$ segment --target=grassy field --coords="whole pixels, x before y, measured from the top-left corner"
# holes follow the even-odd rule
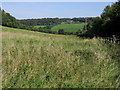
[[[60,29],[64,29],[65,32],[75,32],[79,30],[82,30],[84,26],[84,23],[80,23],[78,24],[60,24],[53,27],[52,28],[51,30],[56,31],[58,31]]]
[[[119,45],[110,43],[108,42],[104,43],[104,41],[100,39],[82,39],[78,37],[74,36],[65,35],[58,35],[46,34],[42,33],[10,28],[6,27],[3,27],[2,38],[2,51],[3,61],[2,59],[3,75],[4,75],[2,81],[3,88],[103,88],[101,87],[108,88],[106,87],[112,88],[116,88],[120,87],[120,82],[119,84],[120,76],[120,70],[119,72],[120,66],[120,50]]]
[[[44,25],[38,25],[33,27],[40,28],[47,27]]]

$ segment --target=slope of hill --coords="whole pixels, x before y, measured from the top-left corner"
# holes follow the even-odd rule
[[[6,27],[2,27],[2,42],[3,46],[2,50],[3,60],[2,64],[3,66],[3,72],[4,76],[2,82],[3,88],[64,88],[95,88],[99,87],[100,88],[104,87],[115,88],[119,87],[119,82],[120,78],[119,73],[119,61],[120,59],[119,54],[120,50],[118,45],[106,41],[106,45],[102,40],[98,39],[80,39],[79,37],[66,35],[55,35],[36,32],[19,29],[15,29]]]
[[[7,26],[14,27],[18,26],[19,23],[18,22],[15,17],[11,16],[10,14],[5,12],[4,10],[0,10],[0,16],[2,16],[2,25]]]

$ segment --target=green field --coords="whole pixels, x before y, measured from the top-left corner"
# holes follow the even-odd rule
[[[38,25],[33,27],[40,28],[47,27],[44,25]]]
[[[58,31],[60,29],[64,29],[65,32],[75,32],[79,30],[82,30],[84,26],[84,23],[80,23],[78,24],[60,24],[53,27],[52,28],[51,30],[54,31]]]
[[[118,88],[120,84],[119,82],[120,78],[120,73],[119,69],[120,65],[119,63],[120,57],[120,50],[119,45],[110,43],[106,41],[106,43],[101,39],[82,39],[78,37],[71,35],[58,35],[35,32],[20,29],[16,29],[5,27],[1,27],[3,28],[2,33],[2,57],[3,77],[2,82],[3,88]]]

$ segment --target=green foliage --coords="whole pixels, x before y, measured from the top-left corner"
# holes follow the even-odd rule
[[[59,29],[58,32],[58,34],[64,34],[64,29]]]
[[[2,51],[2,59],[3,75],[2,82],[3,88],[119,88],[120,73],[119,69],[120,65],[119,63],[120,57],[120,46],[109,42],[105,42],[101,39],[82,39],[78,37],[71,35],[58,35],[48,34],[30,31],[19,29],[15,29],[6,27],[2,27],[2,46],[3,44]]]
[[[84,36],[91,37],[95,37],[93,36],[100,37],[112,37],[113,35],[120,36],[119,30],[120,30],[119,24],[120,22],[120,1],[118,2],[117,2],[110,6],[106,6],[106,7],[101,15],[101,17],[99,17],[95,18],[93,22],[89,22],[88,25],[88,30],[84,35]]]
[[[45,26],[52,25],[56,25],[61,23],[63,21],[61,19],[57,18],[44,18],[42,19],[31,19],[19,20],[21,24],[32,26],[45,25]]]
[[[71,23],[81,23],[85,22],[85,19],[87,19],[88,22],[92,21],[94,19],[91,17],[87,17],[89,18],[72,18],[73,19],[69,18],[49,18],[35,19],[29,19],[19,20],[21,24],[27,25],[30,26],[35,26],[42,25],[49,26],[53,26],[63,23],[69,24],[68,23],[70,24]]]
[[[2,17],[2,25],[5,26],[9,27],[18,28],[30,30],[33,30],[35,28],[33,27],[24,25],[19,23],[19,22],[16,18],[12,16],[8,13],[6,13],[3,9],[1,12],[0,10],[0,14]]]
[[[6,26],[10,26],[9,27],[11,26],[12,27],[17,27],[18,25],[19,24],[17,20],[8,13],[6,13],[3,9],[1,12],[0,10],[0,14],[2,17],[2,25]]]
[[[119,18],[120,16],[120,2],[117,2],[115,3],[111,6],[106,6],[106,8],[105,8],[103,13],[101,15],[102,18],[107,19],[112,19]]]

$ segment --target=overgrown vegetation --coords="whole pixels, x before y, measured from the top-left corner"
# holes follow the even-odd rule
[[[116,35],[119,39],[120,33],[119,34],[120,12],[120,0],[112,5],[106,7],[100,17],[92,18],[87,20],[89,21],[86,27],[82,25],[83,30],[78,30],[78,27],[75,27],[78,31],[73,30],[72,27],[69,27],[69,30],[65,29],[68,25],[77,24],[81,22],[85,22],[85,18],[65,18],[61,19],[57,18],[32,19],[22,20],[17,20],[8,13],[0,9],[0,14],[2,14],[2,30],[3,28],[2,35],[2,63],[3,75],[2,84],[3,88],[120,88],[120,44],[110,42],[102,38],[108,38]],[[57,25],[64,23],[65,27],[63,26],[57,27]],[[55,31],[50,29],[56,27]],[[58,34],[67,34],[65,35],[56,35]],[[8,28],[12,26],[14,28]],[[51,34],[45,34],[47,33],[53,33]],[[85,39],[79,37],[85,37]]]
[[[3,63],[2,61],[3,73],[3,80],[2,82],[3,88],[116,88],[120,87],[120,82],[119,84],[120,76],[120,70],[119,72],[120,66],[120,46],[116,44],[111,43],[107,41],[103,41],[102,39],[80,39],[79,37],[66,35],[56,35],[41,33],[31,31],[16,29],[5,27],[3,27],[2,38],[2,42],[3,46],[2,51]]]

